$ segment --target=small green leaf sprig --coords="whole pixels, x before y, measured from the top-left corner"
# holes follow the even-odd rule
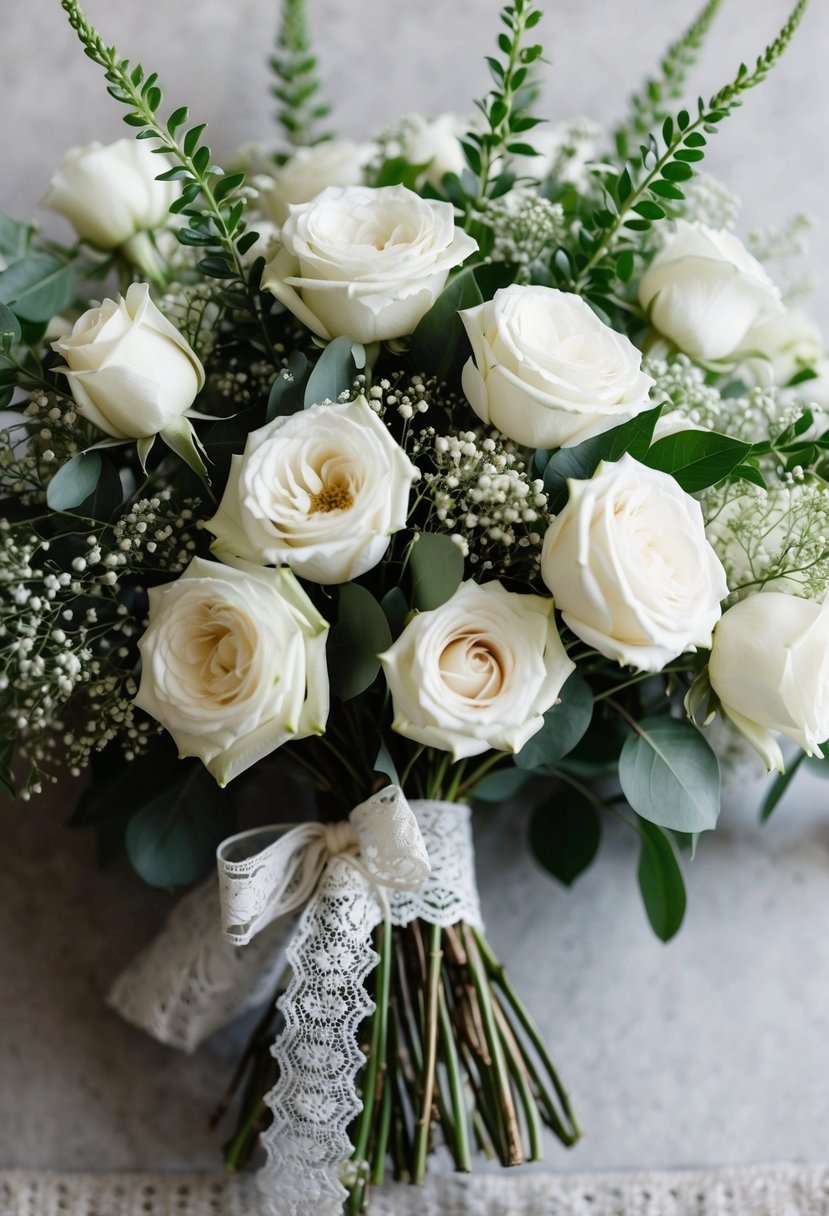
[[[501,32],[497,41],[502,58],[487,55],[487,61],[495,86],[486,97],[475,103],[485,119],[485,130],[469,131],[462,143],[468,165],[477,179],[477,204],[503,193],[505,180],[507,190],[512,179],[503,177],[503,155],[533,156],[537,154],[534,147],[520,138],[544,121],[527,113],[532,94],[526,89],[531,66],[542,58],[543,48],[540,44],[525,46],[526,34],[540,22],[543,13],[531,0],[514,0],[503,8],[500,17],[508,32]]]
[[[291,148],[313,145],[329,138],[329,133],[319,131],[319,124],[331,114],[331,106],[321,100],[321,84],[318,72],[318,62],[313,52],[308,22],[306,0],[283,0],[281,19],[277,35],[275,52],[268,62],[275,78],[271,91],[279,104],[275,116]]]
[[[721,5],[721,0],[707,0],[699,14],[678,39],[669,46],[659,66],[659,73],[646,81],[639,92],[631,96],[629,113],[614,133],[613,139],[618,156],[625,161],[639,142],[662,124],[670,111],[670,103],[680,99],[689,72],[696,63],[708,32]]]
[[[761,83],[786,49],[807,8],[808,0],[798,0],[777,37],[758,58],[752,71],[742,63],[734,79],[707,101],[699,97],[696,118],[687,110],[681,110],[675,118],[667,116],[658,135],[652,133],[636,155],[619,171],[600,170],[598,179],[603,192],[604,205],[593,212],[588,221],[578,228],[578,248],[570,251],[559,250],[552,266],[559,285],[573,290],[605,309],[623,304],[619,290],[633,278],[637,259],[653,223],[670,217],[674,209],[686,199],[682,186],[694,176],[710,135],[716,133],[721,123],[740,105],[744,94]]]

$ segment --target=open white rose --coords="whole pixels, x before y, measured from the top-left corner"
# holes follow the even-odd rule
[[[405,526],[411,484],[418,474],[415,467],[363,396],[351,403],[314,406],[290,417],[280,417],[249,435],[243,456],[233,456],[227,486],[217,513],[205,526],[216,536],[211,550],[224,560],[240,558],[262,564],[285,564],[307,580],[334,585],[359,577],[378,563],[388,547],[391,534]]]
[[[176,328],[162,314],[151,300],[147,283],[133,283],[123,298],[108,300],[84,313],[76,322],[70,334],[51,344],[54,350],[64,358],[67,368],[63,369],[80,414],[111,436],[137,439],[152,436],[173,425],[191,407],[204,382],[204,371],[199,359]]]
[[[654,381],[641,370],[641,353],[629,340],[600,321],[581,297],[543,286],[512,285],[497,291],[493,299],[459,313],[472,345],[473,357],[464,367],[462,381],[465,394],[478,417],[518,443],[537,448],[570,446],[624,423],[650,407],[649,391]]]
[[[449,272],[477,249],[477,242],[455,226],[453,204],[423,199],[403,186],[327,188],[312,202],[292,207],[282,230],[283,247],[266,266],[262,282],[307,328],[326,340],[345,334],[362,343],[398,338],[412,333],[445,286]]]
[[[284,165],[271,169],[268,174],[256,179],[254,183],[258,190],[257,205],[271,221],[281,226],[289,215],[290,206],[311,201],[327,188],[359,185],[363,180],[366,167],[376,154],[376,147],[372,144],[359,144],[345,140],[328,140],[314,146],[299,148]]]
[[[178,580],[149,590],[150,622],[139,644],[143,668],[135,703],[162,724],[174,738],[182,757],[197,756],[222,786],[288,740],[323,733],[328,714],[329,692],[325,652],[326,624],[289,570],[237,569],[196,557]]]
[[[795,742],[809,755],[817,754],[820,744],[829,738],[829,600],[823,604],[778,592],[762,591],[736,603],[725,612],[715,630],[709,666],[710,683],[728,717],[761,755],[769,769],[784,770],[781,749],[772,732],[780,733]]]
[[[553,706],[574,666],[564,650],[555,624],[552,599],[507,591],[498,581],[480,584],[468,580],[442,607],[415,615],[389,650],[380,656],[393,702],[395,731],[429,747],[451,752],[454,760],[478,754],[490,749],[516,753],[542,726],[544,712]]]
[[[412,164],[426,166],[421,179],[439,188],[445,175],[451,173],[460,176],[467,164],[460,141],[469,129],[469,121],[454,113],[444,113],[433,118],[412,112],[402,119],[398,129],[397,138],[387,150],[389,155],[403,155]]]
[[[642,277],[638,296],[654,327],[687,355],[705,362],[733,359],[738,354],[751,330],[782,311],[779,291],[764,269],[732,232],[710,228],[702,224],[678,220],[675,234],[658,253]]]
[[[752,328],[746,336],[738,353],[740,360],[739,373],[741,379],[760,385],[786,386],[797,374],[807,369],[815,369],[823,356],[825,348],[820,330],[814,320],[801,310],[787,309],[780,314]],[[808,401],[812,382],[808,381],[798,390]]]
[[[602,462],[591,480],[569,481],[569,500],[545,534],[540,571],[566,623],[579,638],[607,657],[645,671],[658,671],[679,654],[711,643],[712,630],[721,613],[720,602],[728,593],[724,569],[706,538],[700,505],[666,473],[650,469],[626,454],[616,463]]]
[[[151,151],[147,141],[125,138],[106,146],[96,142],[69,150],[56,170],[41,204],[67,218],[78,235],[100,249],[109,251],[121,247],[139,232],[160,227],[168,221],[169,208],[181,191],[176,182],[157,182],[156,176],[172,166],[168,159]]]

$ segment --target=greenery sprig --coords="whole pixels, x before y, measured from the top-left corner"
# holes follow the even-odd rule
[[[320,132],[317,126],[331,114],[331,106],[320,99],[321,85],[317,69],[319,64],[313,52],[307,16],[306,0],[283,0],[281,20],[277,35],[276,50],[268,62],[276,80],[270,91],[279,103],[275,117],[291,147],[310,146],[330,137],[328,133]]]
[[[544,120],[530,115],[527,111],[532,96],[526,87],[531,66],[542,58],[543,48],[540,44],[524,46],[525,35],[540,22],[543,13],[531,0],[515,0],[501,11],[500,17],[508,32],[499,34],[498,46],[503,58],[486,56],[495,87],[485,98],[474,102],[485,118],[485,131],[469,131],[462,143],[467,162],[478,182],[476,203],[499,194],[503,154],[537,156],[535,148],[520,138]]]
[[[617,304],[616,283],[626,284],[633,276],[637,252],[654,222],[669,218],[676,204],[685,200],[682,184],[694,177],[695,167],[704,158],[708,135],[715,134],[721,124],[742,102],[743,95],[762,81],[786,49],[805,12],[809,0],[799,0],[778,35],[758,58],[753,71],[742,63],[734,79],[707,102],[699,97],[695,119],[684,109],[674,118],[666,117],[658,134],[652,133],[640,150],[621,170],[599,170],[604,203],[578,231],[578,248],[569,254],[560,250],[553,262],[560,282],[601,305],[607,301]]]
[[[689,72],[695,64],[711,25],[721,5],[721,0],[708,0],[695,19],[679,38],[669,46],[659,66],[659,73],[645,82],[640,91],[631,97],[629,113],[614,133],[614,144],[620,159],[625,160],[640,141],[660,126],[669,113],[669,103],[680,98]]]

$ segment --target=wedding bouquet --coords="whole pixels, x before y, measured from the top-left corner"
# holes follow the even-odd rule
[[[71,150],[54,174],[44,205],[69,219],[76,239],[65,246],[27,223],[0,216],[0,392],[6,413],[1,445],[2,783],[26,799],[64,771],[91,776],[73,821],[96,828],[102,860],[124,852],[142,879],[161,887],[187,886],[220,869],[183,899],[161,937],[117,982],[112,1003],[165,1041],[184,1048],[278,991],[239,1068],[245,1096],[227,1162],[237,1167],[264,1138],[263,1210],[276,1213],[359,1211],[385,1174],[419,1183],[438,1143],[467,1171],[477,1148],[508,1165],[540,1158],[545,1123],[566,1146],[581,1134],[545,1044],[482,932],[471,845],[470,804],[522,799],[529,814],[529,843],[544,868],[568,885],[593,861],[604,815],[619,816],[640,838],[638,879],[651,927],[665,941],[678,931],[686,904],[679,857],[718,822],[721,758],[751,746],[778,775],[762,811],[768,815],[803,757],[822,758],[829,727],[828,363],[818,328],[785,297],[764,264],[801,241],[802,220],[777,239],[738,239],[734,197],[698,170],[710,138],[783,53],[806,8],[801,0],[767,51],[710,99],[679,109],[684,82],[720,3],[710,0],[609,137],[583,119],[552,126],[536,115],[539,6],[522,0],[503,8],[490,88],[473,119],[408,117],[363,145],[329,137],[302,0],[286,0],[273,66],[284,149],[244,148],[226,173],[183,107],[166,117],[158,79],[105,45],[74,0],[60,0],[89,57],[101,68],[137,139]],[[785,770],[779,735],[800,749]],[[301,918],[286,954],[287,917]]]

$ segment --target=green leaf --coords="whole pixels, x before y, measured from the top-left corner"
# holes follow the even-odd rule
[[[34,230],[31,225],[14,219],[0,211],[0,256],[9,264],[16,262],[26,257],[29,251]]]
[[[484,300],[471,269],[459,274],[451,281],[418,324],[411,339],[411,357],[413,365],[434,375],[443,380],[448,378],[463,331],[463,323],[458,315],[459,311],[477,306]]]
[[[396,785],[400,786],[400,778],[395,764],[390,752],[385,738],[381,737],[381,741],[379,747],[378,752],[373,764],[373,772],[383,776],[387,777],[390,783]]]
[[[170,789],[152,799],[130,819],[126,832],[126,852],[135,870],[150,886],[173,887],[191,884],[210,872],[214,865],[216,847],[234,827],[234,796],[221,790],[201,764],[197,764]]]
[[[47,504],[52,510],[60,512],[70,510],[78,506],[92,495],[96,488],[102,472],[103,463],[100,453],[96,451],[88,451],[74,457],[58,469],[47,486],[46,495]]]
[[[558,702],[545,713],[542,727],[514,757],[515,765],[522,769],[541,769],[554,764],[568,754],[581,740],[589,728],[593,712],[593,695],[589,685],[581,676],[574,672],[569,677],[562,688]]]
[[[330,629],[326,651],[332,692],[343,700],[348,700],[358,695],[372,684],[380,668],[377,656],[386,650],[392,643],[391,631],[381,606],[365,588],[356,583],[344,583],[339,590],[337,623]]]
[[[270,423],[275,417],[289,416],[303,409],[306,385],[311,369],[309,361],[302,352],[296,351],[289,356],[287,369],[290,375],[279,374],[273,384],[269,394],[266,413],[266,421]]]
[[[638,868],[638,881],[648,919],[657,937],[664,942],[670,940],[680,928],[686,910],[686,896],[683,878],[671,840],[657,827],[645,821],[638,824],[641,836],[640,853]]]
[[[10,306],[15,314],[24,320],[35,322],[48,321],[72,303],[75,293],[74,278],[71,268],[52,258],[37,254],[23,259],[13,264],[0,274],[0,301]]]
[[[568,887],[587,869],[594,859],[598,849],[601,833],[601,822],[596,806],[585,796],[572,788],[566,787],[534,810],[530,821],[529,842],[533,854],[546,871]]]
[[[544,487],[552,514],[558,512],[568,499],[567,479],[583,480],[591,478],[602,460],[616,461],[627,451],[635,458],[641,460],[646,452],[661,410],[659,406],[641,414],[620,426],[572,447],[558,449],[550,457],[543,471]]]
[[[393,637],[397,637],[403,630],[409,610],[409,606],[401,587],[392,587],[382,598],[380,603],[390,627]]]
[[[690,430],[675,433],[657,441],[643,457],[643,462],[650,467],[671,474],[686,492],[694,493],[716,484],[731,473],[744,459],[750,450],[751,445],[717,432]]]
[[[420,533],[412,548],[409,563],[412,585],[412,606],[419,611],[429,611],[437,608],[449,600],[458,588],[463,578],[464,570],[464,559],[460,550],[445,533]]]
[[[336,402],[340,394],[351,390],[357,373],[357,364],[354,353],[355,348],[363,349],[349,337],[342,336],[335,339],[328,344],[311,372],[305,389],[304,402],[306,407],[326,401]]]
[[[17,319],[8,307],[4,304],[0,303],[0,344],[15,344],[19,342],[22,336],[20,324]]]
[[[760,821],[764,823],[769,819],[805,759],[805,753],[800,752],[787,767],[784,773],[777,775],[762,805],[760,813]]]
[[[532,778],[532,774],[528,771],[512,767],[507,767],[490,773],[472,789],[471,794],[472,798],[477,801],[496,803],[508,802],[517,796],[524,787]]]
[[[720,773],[717,757],[698,729],[687,721],[662,716],[645,719],[638,723],[637,732],[626,739],[619,760],[619,779],[622,790],[631,807],[644,819],[665,828],[691,833],[714,829],[720,812]]]

